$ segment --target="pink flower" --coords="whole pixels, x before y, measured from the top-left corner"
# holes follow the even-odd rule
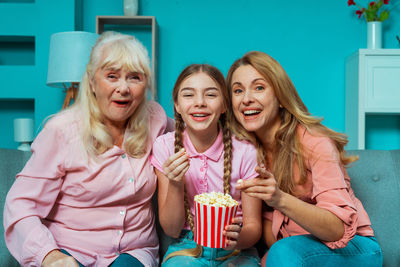
[[[348,6],[355,5],[357,4],[353,1],[355,0],[348,0]],[[387,1],[388,1],[389,0],[387,0]]]

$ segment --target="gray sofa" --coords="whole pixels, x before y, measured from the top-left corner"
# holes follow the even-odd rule
[[[348,151],[352,154],[358,154],[360,158],[349,170],[349,174],[352,180],[352,186],[357,196],[363,203],[370,217],[376,237],[382,248],[385,267],[396,267],[400,266],[400,232],[398,227],[400,227],[400,150],[385,151],[373,150],[360,150],[358,151]],[[0,149],[0,175],[1,179],[0,192],[1,221],[3,221],[3,213],[4,201],[7,193],[15,178],[16,173],[20,172],[31,153],[16,150],[6,149]],[[18,266],[17,263],[9,253],[4,242],[4,227],[1,231],[3,237],[0,241],[0,266]],[[164,254],[169,239],[160,233],[160,252]]]

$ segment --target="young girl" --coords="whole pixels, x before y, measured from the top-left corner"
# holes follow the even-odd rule
[[[173,90],[173,95],[176,126],[176,131],[159,137],[153,145],[153,153],[151,161],[155,167],[158,178],[158,190],[159,218],[161,226],[166,234],[177,239],[169,247],[163,261],[163,266],[190,266],[206,264],[218,265],[231,263],[235,265],[258,266],[259,262],[256,250],[252,247],[260,238],[262,229],[261,224],[261,201],[235,190],[235,183],[240,179],[250,179],[259,176],[255,171],[257,157],[255,148],[247,142],[241,142],[231,135],[229,127],[230,101],[226,87],[224,77],[219,70],[212,66],[204,64],[194,64],[185,68],[178,78]],[[217,191],[231,194],[242,206],[232,224],[227,226],[224,231],[229,246],[225,249],[216,249],[198,246],[193,240],[194,224],[194,196],[203,193]]]

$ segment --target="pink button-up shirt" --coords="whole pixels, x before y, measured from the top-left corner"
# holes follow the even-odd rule
[[[156,187],[156,177],[148,159],[151,149],[151,145],[157,137],[164,132],[167,126],[167,117],[161,106],[151,101],[148,106],[148,113],[150,117],[150,133],[147,154],[141,158],[133,158],[127,155],[124,149],[115,146],[95,159],[88,159],[80,137],[80,117],[77,110],[64,112],[52,118],[39,134],[32,145],[32,156],[22,171],[17,175],[17,179],[8,193],[4,213],[5,240],[11,253],[23,266],[40,266],[45,256],[53,249],[64,249],[85,266],[106,266],[112,263],[120,253],[127,253],[135,257],[146,266],[158,266],[158,240],[154,224],[155,218],[151,199]],[[125,140],[130,134],[125,132]]]
[[[185,176],[185,182],[188,199],[192,214],[194,214],[194,196],[202,193],[215,191],[216,192],[224,192],[223,182],[224,154],[224,146],[221,130],[215,142],[208,150],[203,153],[198,153],[192,143],[186,131],[183,133],[184,147],[190,159],[190,166]],[[235,137],[232,137],[232,154],[231,189],[230,195],[241,204],[240,190],[236,190],[235,185],[239,179],[250,179],[259,175],[255,170],[257,163],[257,155],[254,146],[246,142],[237,140]],[[151,163],[159,170],[163,173],[162,165],[170,156],[174,154],[174,148],[175,132],[171,132],[157,138],[153,146],[153,153],[151,159]],[[239,205],[238,216],[242,215],[241,205]],[[187,224],[185,229],[190,229]]]
[[[304,150],[307,173],[307,179],[305,184],[296,186],[295,191],[296,196],[304,201],[325,209],[333,213],[343,221],[345,230],[343,237],[339,240],[334,242],[323,242],[332,249],[345,247],[355,234],[366,236],[372,236],[374,235],[369,218],[361,202],[356,197],[350,185],[350,179],[345,168],[340,162],[340,157],[338,151],[335,146],[329,138],[322,136],[317,136],[311,135],[304,127],[298,126],[298,133]],[[295,235],[309,234],[309,233],[278,210],[264,212],[264,217],[272,222],[272,229],[274,236],[278,239]],[[299,180],[299,170],[295,166],[294,171],[295,182]]]

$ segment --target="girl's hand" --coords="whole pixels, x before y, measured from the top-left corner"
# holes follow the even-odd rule
[[[259,176],[256,178],[248,180],[239,180],[236,185],[236,189],[240,190],[244,192],[250,196],[258,198],[264,201],[271,207],[275,208],[279,206],[283,193],[279,188],[276,181],[274,176],[271,172],[267,171],[265,167],[261,166],[261,167],[257,166],[255,170],[259,173]]]
[[[79,267],[78,263],[76,262],[74,258],[65,254],[58,250],[53,250],[47,254],[44,259],[42,263],[42,267],[54,267],[58,266],[63,267]]]
[[[164,162],[163,167],[164,175],[171,181],[180,182],[178,183],[183,182],[183,179],[185,174],[189,168],[189,158],[185,152],[184,148],[181,149],[181,150],[171,156]]]
[[[242,227],[242,218],[240,217],[234,217],[232,221],[232,224],[226,226],[223,232],[223,234],[226,238],[227,239],[226,241],[227,247],[223,249],[229,250],[233,250],[236,248],[238,239],[239,239],[240,234]]]

